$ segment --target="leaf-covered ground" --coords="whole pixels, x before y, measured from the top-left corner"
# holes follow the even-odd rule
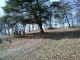
[[[6,45],[4,40],[4,44],[0,45],[0,60],[80,60],[80,38],[79,37],[80,37],[80,32],[79,31],[76,33],[76,32],[69,32],[70,30],[68,32],[66,32],[66,35],[64,34],[65,32],[63,34],[62,29],[61,32],[58,33],[53,33],[53,34],[49,33],[49,35],[46,35],[47,33],[46,34],[43,34],[41,35],[40,33],[39,35],[34,34],[32,35],[32,34],[28,36],[29,38],[14,38],[12,39],[13,41],[12,41],[14,43],[10,44],[8,43],[8,41],[6,41]],[[61,30],[55,30],[56,32]],[[48,37],[50,35],[54,37]],[[53,32],[53,31],[50,31],[50,32]],[[71,31],[74,30],[72,29]],[[46,35],[45,37],[44,35]],[[37,36],[37,38],[35,36]],[[33,37],[35,37],[34,39]],[[48,38],[46,38],[47,36]],[[62,32],[62,34],[61,33]],[[60,35],[62,35],[60,36]],[[55,37],[55,36],[57,36]],[[62,37],[60,38],[60,37]],[[50,38],[52,38],[50,39]],[[46,39],[45,38],[46,38]],[[58,39],[57,39],[58,38]]]

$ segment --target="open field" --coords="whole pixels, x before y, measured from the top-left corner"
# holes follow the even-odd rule
[[[4,38],[3,44],[0,44],[0,60],[80,60],[80,30],[78,29],[70,28],[72,29],[66,28],[64,29],[58,29],[50,30],[46,30],[46,33],[42,34],[38,33],[39,32],[35,33],[29,33],[25,35],[27,36],[22,36],[22,38],[18,38],[10,37],[8,38],[12,40],[12,43],[11,44]]]

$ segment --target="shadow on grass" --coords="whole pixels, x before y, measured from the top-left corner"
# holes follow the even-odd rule
[[[68,31],[66,32],[46,32],[42,34],[40,33],[35,33],[27,34],[24,36],[18,36],[18,37],[31,39],[41,39],[39,38],[48,39],[54,39],[58,40],[66,38],[70,38],[71,39],[76,38],[80,38],[80,31]]]

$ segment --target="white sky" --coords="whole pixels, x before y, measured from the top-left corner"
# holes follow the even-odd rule
[[[59,0],[50,0],[51,2],[56,1],[61,1]]]
[[[0,0],[0,17],[1,16],[5,15],[4,14],[4,12],[2,8],[1,7],[5,6],[6,4],[5,5],[6,0]],[[58,0],[50,0],[51,2],[56,1],[60,1]]]
[[[1,7],[5,6],[5,4],[6,0],[0,0],[0,15],[1,17],[4,13],[3,9]]]

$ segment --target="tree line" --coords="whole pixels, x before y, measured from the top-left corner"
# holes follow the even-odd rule
[[[77,1],[75,4],[75,7],[73,6],[69,3],[71,2],[64,3],[64,1],[52,2],[51,2],[48,0],[8,0],[7,2],[6,0],[6,5],[7,6],[3,7],[3,11],[4,9],[5,14],[1,19],[0,17],[0,21],[1,21],[3,26],[4,26],[5,29],[7,24],[8,33],[9,31],[9,29],[12,28],[12,30],[15,30],[14,34],[17,35],[18,33],[17,28],[17,24],[19,23],[23,25],[24,29],[23,34],[25,34],[25,28],[27,24],[32,24],[32,26],[34,27],[33,25],[36,24],[38,25],[41,33],[44,33],[43,24],[46,24],[48,21],[49,25],[49,28],[52,28],[52,23],[51,25],[52,20],[51,20],[54,16],[54,19],[58,20],[59,24],[61,24],[65,25],[65,23],[67,23],[69,27],[74,27],[74,23],[72,13],[72,9],[74,9],[76,7],[79,7],[79,3]],[[19,33],[21,34],[21,30]],[[6,32],[6,29],[5,30]]]

